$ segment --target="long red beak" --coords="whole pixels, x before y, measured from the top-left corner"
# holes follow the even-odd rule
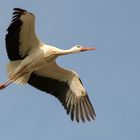
[[[96,50],[96,48],[84,47],[80,49],[82,50],[80,51],[85,51]]]

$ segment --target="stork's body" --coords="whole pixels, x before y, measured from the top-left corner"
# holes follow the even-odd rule
[[[23,84],[27,83],[33,86],[38,89],[46,92],[58,98],[61,103],[62,103],[68,114],[70,114],[73,121],[75,118],[78,123],[81,119],[84,122],[86,119],[90,121],[91,119],[95,119],[95,112],[89,99],[85,89],[82,84],[78,74],[74,71],[62,68],[57,65],[55,61],[58,56],[74,53],[77,53],[81,51],[94,50],[96,48],[85,48],[79,45],[77,45],[68,50],[59,49],[53,46],[47,45],[40,41],[37,37],[35,31],[35,17],[33,14],[29,13],[25,10],[17,8],[14,8],[15,12],[13,14],[13,19],[11,24],[7,30],[8,32],[6,36],[6,47],[8,55],[10,61],[7,66],[8,76],[9,77],[8,81],[0,85],[0,90],[6,87],[13,82],[19,84]]]
[[[45,68],[47,64],[52,62],[53,60],[54,62],[59,53],[59,49],[56,48],[48,45],[43,44],[42,43],[39,47],[33,50],[31,50],[31,51],[27,57],[20,61],[18,60],[17,62],[19,62],[18,66],[16,68],[14,73],[16,74],[21,73],[19,74],[25,73],[31,72],[29,73],[31,73],[38,70],[43,69],[44,66]],[[17,61],[13,61],[15,62]]]

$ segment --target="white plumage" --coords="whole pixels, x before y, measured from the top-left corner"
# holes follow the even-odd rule
[[[53,46],[47,45],[40,41],[36,35],[35,30],[35,16],[31,13],[30,13],[23,9],[15,8],[14,11],[12,21],[10,25],[7,30],[8,32],[6,36],[6,48],[8,56],[10,60],[7,66],[8,77],[9,77],[8,81],[0,85],[0,90],[6,87],[13,82],[19,84],[23,84],[27,83],[36,88],[52,95],[59,99],[59,100],[63,105],[67,112],[67,114],[71,114],[71,119],[73,120],[75,119],[78,123],[81,119],[84,123],[86,119],[89,121],[92,119],[95,119],[95,112],[83,85],[77,73],[74,71],[62,68],[56,64],[55,60],[59,56],[73,53],[77,53],[82,51],[95,50],[95,48],[85,48],[79,45],[77,45],[68,50],[59,49]]]

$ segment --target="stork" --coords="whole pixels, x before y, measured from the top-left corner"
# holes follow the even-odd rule
[[[8,80],[4,83],[0,84],[0,89],[6,88],[9,84],[13,83],[20,84],[25,84],[27,83],[32,86],[42,91],[52,95],[56,97],[61,103],[65,109],[67,114],[70,114],[72,122],[74,119],[78,122],[83,121],[81,122],[89,121],[92,119],[94,120],[96,116],[94,109],[92,105],[85,89],[77,73],[74,71],[62,68],[56,62],[56,58],[59,56],[76,53],[83,51],[95,50],[95,48],[82,47],[81,45],[77,45],[67,50],[63,50],[50,45],[44,43],[36,36],[35,29],[35,16],[27,11],[23,9],[18,8],[14,8],[12,20],[10,25],[7,30],[6,38],[5,38],[8,57],[10,61],[7,65]]]

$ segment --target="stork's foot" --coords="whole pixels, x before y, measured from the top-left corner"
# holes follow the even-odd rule
[[[0,84],[0,90],[4,89],[7,85],[3,84]]]

